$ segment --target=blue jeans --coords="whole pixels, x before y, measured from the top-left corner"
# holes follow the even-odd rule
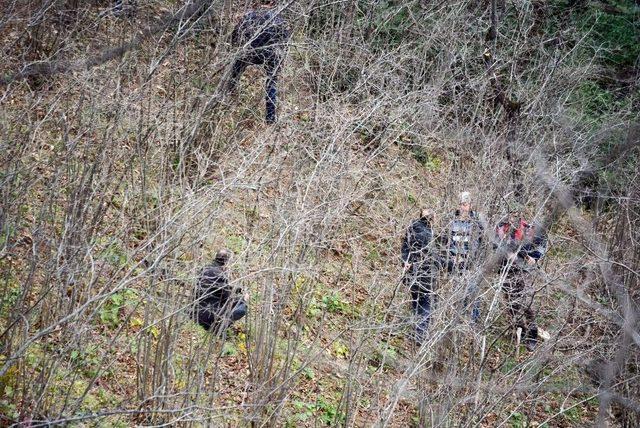
[[[480,316],[480,301],[478,295],[478,285],[472,278],[472,281],[467,288],[464,303],[464,307],[466,311],[471,305],[471,322],[478,323]],[[447,264],[447,269],[450,273],[454,272],[461,277],[467,270],[464,262],[460,262],[456,264],[453,260],[449,260]]]
[[[233,322],[237,321],[241,319],[246,315],[247,311],[247,306],[243,299],[242,301],[237,302],[235,306],[232,310],[230,314],[229,319]]]
[[[229,82],[228,90],[235,91],[238,80],[248,66],[253,65],[262,65],[265,71],[267,77],[265,85],[265,101],[266,107],[265,120],[267,124],[272,124],[276,122],[277,90],[277,80],[283,58],[281,54],[274,48],[268,48],[250,52],[237,60],[233,65]]]
[[[243,318],[247,312],[247,306],[244,300],[240,300],[233,303],[233,307],[221,307],[218,305],[207,305],[197,308],[196,316],[196,320],[204,329],[215,331],[221,329],[225,329],[235,322]]]
[[[467,289],[467,294],[465,298],[464,303],[465,310],[471,306],[471,321],[474,323],[478,323],[480,316],[480,303],[478,295],[478,287],[476,283],[472,282]],[[471,304],[469,300],[473,300]]]

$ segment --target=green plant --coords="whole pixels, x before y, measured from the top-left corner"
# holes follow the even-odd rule
[[[86,376],[91,377],[96,375],[101,364],[101,358],[98,354],[98,346],[91,344],[82,349],[75,349],[70,352],[69,359],[73,367],[77,369]]]
[[[377,262],[381,260],[381,256],[380,253],[376,247],[372,244],[369,245],[369,250],[370,250],[366,258],[369,261],[373,262]]]
[[[527,421],[526,416],[519,412],[512,412],[509,418],[509,423],[511,427],[516,428],[522,428],[526,426],[527,426],[526,419]]]
[[[508,357],[503,363],[500,369],[502,373],[508,374],[509,373],[515,369],[518,365],[518,361],[511,357]]]
[[[128,261],[128,256],[125,252],[116,242],[112,242],[103,250],[102,254],[102,258],[115,267],[120,268],[126,265]]]
[[[602,48],[601,56],[606,63],[622,66],[633,66],[635,62],[640,54],[640,41],[638,37],[640,28],[634,16],[634,10],[626,11],[622,8],[618,9],[620,13],[611,13],[603,11],[596,6],[591,8],[582,20],[582,29],[586,31],[592,29],[590,37],[596,48]]]
[[[369,364],[376,368],[380,367],[383,365],[386,367],[390,367],[390,364],[398,359],[398,353],[397,348],[390,344],[386,342],[381,342],[378,347],[374,350],[373,355],[369,360]]]
[[[226,245],[229,250],[236,254],[239,254],[243,252],[247,245],[246,241],[242,236],[238,235],[229,235],[226,239]]]
[[[236,345],[231,342],[228,341],[224,343],[222,350],[222,355],[225,356],[235,356],[238,354],[238,350],[236,346]]]
[[[123,309],[127,306],[135,306],[138,300],[138,296],[134,289],[125,289],[110,296],[102,306],[99,312],[100,321],[110,328],[114,328],[118,327],[121,321],[120,316]]]
[[[588,80],[582,83],[578,88],[575,96],[577,104],[588,117],[592,120],[597,119],[601,119],[603,115],[612,110],[615,106],[615,99],[613,94],[607,90],[600,87],[596,82]]]
[[[314,419],[323,423],[328,426],[341,425],[345,419],[344,413],[338,411],[337,407],[335,404],[328,402],[322,398],[319,398],[316,402],[312,403],[305,402],[298,400],[293,401],[294,408],[298,411],[294,416],[293,420],[302,422],[306,421],[313,417]]]
[[[580,421],[581,419],[581,411],[580,406],[572,406],[566,409],[562,409],[560,413],[561,417],[564,418],[569,421],[575,423]]]
[[[342,342],[338,340],[335,340],[332,345],[333,349],[334,355],[339,358],[344,358],[348,357],[349,353],[349,348]]]
[[[439,171],[442,166],[442,159],[436,155],[430,152],[426,149],[420,146],[413,146],[411,149],[414,159],[424,167],[430,171],[435,172]]]
[[[315,297],[311,297],[307,306],[306,313],[307,316],[311,318],[315,318],[319,316],[321,314],[322,310],[322,309],[317,300]]]
[[[2,281],[4,286],[4,290],[2,293],[2,298],[0,301],[0,319],[5,320],[7,319],[11,309],[18,300],[22,292],[22,288],[19,283],[14,277],[7,274],[7,278]]]
[[[325,295],[322,299],[322,303],[325,309],[330,313],[347,314],[351,312],[349,303],[343,300],[339,292],[334,291],[329,294]]]

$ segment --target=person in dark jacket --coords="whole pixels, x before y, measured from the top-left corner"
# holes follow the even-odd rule
[[[430,320],[434,294],[434,288],[438,272],[443,263],[436,250],[431,224],[433,219],[433,214],[430,210],[422,209],[419,218],[411,223],[406,232],[403,240],[401,252],[404,273],[403,280],[410,290],[413,310],[418,319],[416,330],[416,341],[420,343],[424,340]]]
[[[227,250],[220,250],[216,255],[212,264],[204,268],[198,282],[196,294],[195,317],[197,322],[205,329],[212,330],[217,333],[223,331],[234,322],[239,320],[245,316],[247,311],[247,306],[240,289],[229,285],[228,268],[231,252]]]
[[[449,222],[448,229],[446,236],[447,261],[447,268],[448,272],[462,275],[469,270],[470,266],[478,259],[482,242],[482,236],[484,232],[484,223],[479,213],[473,210],[470,192],[465,191],[460,193],[459,198],[459,207],[454,212]],[[477,281],[471,280],[467,292],[467,297],[465,303],[465,307],[469,304],[468,300],[472,299],[471,317],[473,322],[477,322],[480,315],[480,303],[476,295],[478,291]]]
[[[509,305],[509,311],[516,325],[524,334],[524,343],[529,352],[534,349],[538,341],[538,328],[535,321],[535,313],[532,307],[534,295],[532,291],[533,287],[527,287],[527,281],[532,277],[531,273],[545,253],[546,249],[546,240],[542,231],[538,226],[530,224],[522,218],[521,209],[513,208],[507,219],[499,223],[495,231],[496,248],[502,257],[501,272],[501,278],[503,278],[502,290]]]
[[[286,51],[286,46],[290,35],[290,31],[284,19],[274,11],[269,9],[252,11],[244,15],[232,32],[232,45],[243,48],[232,67],[228,88],[231,93],[235,91],[238,82],[245,69],[251,65],[262,65],[267,76],[265,89],[266,93],[266,123],[271,124],[276,122],[276,115],[277,79]]]

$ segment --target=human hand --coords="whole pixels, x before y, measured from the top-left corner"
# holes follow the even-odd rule
[[[526,263],[531,266],[536,264],[536,259],[530,256],[527,256]]]

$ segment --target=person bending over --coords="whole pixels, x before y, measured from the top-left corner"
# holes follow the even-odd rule
[[[220,250],[216,255],[212,264],[204,267],[197,285],[195,308],[195,319],[203,328],[219,333],[223,331],[234,322],[239,320],[245,316],[247,311],[247,306],[240,289],[229,284],[228,269],[231,252],[227,250]]]
[[[228,88],[229,92],[235,92],[238,81],[247,67],[251,65],[262,65],[266,74],[266,123],[271,124],[276,122],[276,114],[277,80],[286,51],[287,42],[290,36],[290,31],[284,19],[272,9],[247,12],[234,28],[231,39],[233,45],[242,49],[232,67]]]

